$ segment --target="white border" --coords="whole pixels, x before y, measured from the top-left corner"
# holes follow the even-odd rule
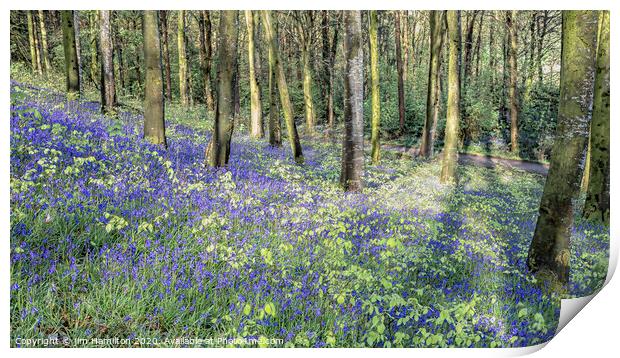
[[[261,2],[244,0],[210,1],[176,1],[152,0],[147,3],[127,0],[109,0],[104,3],[91,1],[59,0],[38,1],[26,0],[11,2],[4,0],[0,6],[3,10],[0,14],[3,26],[0,41],[3,51],[2,64],[4,71],[0,80],[0,97],[6,111],[9,105],[9,72],[10,56],[9,33],[9,9],[84,9],[101,8],[101,4],[112,9],[280,9],[421,9],[516,9],[520,10],[541,9],[611,9],[611,48],[612,64],[618,57],[618,28],[615,24],[619,21],[618,1],[592,0],[565,0],[561,2],[538,0],[522,0],[511,2],[500,2],[489,0],[460,1],[456,0],[393,0],[389,1],[349,0],[317,0],[309,2],[270,0]],[[584,299],[564,300],[562,310],[565,316],[570,309],[572,317],[591,299],[592,303],[574,318],[574,322],[569,324],[537,354],[542,357],[564,355],[610,356],[609,352],[617,351],[620,290],[618,279],[609,282],[617,265],[619,225],[611,225],[610,264],[607,286],[598,294]],[[234,356],[289,356],[291,352],[280,349],[255,349],[250,352],[241,349],[229,350],[218,349],[152,350],[91,349],[53,350],[9,350],[9,219],[9,124],[7,111],[0,123],[0,167],[5,174],[1,177],[0,196],[1,203],[0,218],[2,225],[2,248],[0,252],[0,308],[0,315],[3,319],[0,329],[0,337],[6,338],[3,348],[10,354],[39,355],[43,353],[47,356],[82,356],[86,354],[100,356],[119,354],[166,356],[177,354],[200,356],[207,354]],[[375,351],[368,349],[355,349],[321,350],[319,354],[331,356],[350,354],[365,356],[381,353],[402,357],[420,354],[427,356],[458,356],[470,357],[493,356],[511,356],[533,353],[546,345],[519,349],[393,349],[389,351]],[[611,196],[618,192],[618,167],[620,159],[616,146],[612,144]],[[611,124],[612,142],[619,137],[620,124],[614,119]],[[619,86],[618,71],[611,71],[613,94]],[[309,349],[296,349],[294,355],[315,355],[318,351]],[[611,201],[611,223],[618,215],[616,201]],[[616,118],[619,112],[612,103],[611,118]]]

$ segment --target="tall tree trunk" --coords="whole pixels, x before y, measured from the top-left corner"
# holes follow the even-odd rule
[[[511,122],[511,126],[510,130],[511,136],[511,152],[516,153],[518,152],[518,140],[519,136],[518,131],[518,100],[517,77],[517,39],[516,26],[514,22],[516,15],[516,11],[512,10],[506,12],[506,23],[508,31],[509,41],[508,59],[510,68],[509,83],[510,116]]]
[[[371,98],[372,102],[371,106],[372,110],[371,125],[371,156],[373,164],[378,164],[380,157],[380,94],[378,56],[378,43],[377,32],[378,16],[376,10],[371,10],[369,14],[370,18],[369,34],[370,52],[371,82]]]
[[[144,60],[146,69],[145,80],[144,121],[144,138],[153,144],[162,145],[166,148],[165,124],[164,119],[164,92],[161,61],[161,51],[158,18],[158,11],[150,11],[144,11],[143,20],[144,54]],[[102,14],[107,11],[102,11]]]
[[[200,19],[204,33],[201,37],[201,49],[204,43],[205,59],[204,70],[203,74],[204,78],[204,88],[206,103],[208,110],[214,110],[214,100],[213,96],[211,74],[212,52],[212,26],[210,14],[209,10],[202,10],[200,14]]]
[[[496,85],[495,81],[496,71],[495,48],[495,22],[492,16],[489,27],[489,79],[490,93],[494,95],[495,93],[495,89]]]
[[[163,56],[165,75],[165,89],[166,99],[170,102],[172,98],[171,89],[171,71],[169,49],[169,45],[168,38],[169,34],[168,17],[168,10],[160,10],[160,21],[162,29],[161,33],[162,43]]]
[[[543,65],[542,65],[544,41],[547,33],[547,29],[549,18],[548,13],[549,15],[549,10],[543,10],[542,24],[539,29],[537,47],[537,57],[538,77],[538,81],[541,85],[543,81]]]
[[[441,51],[443,39],[443,29],[444,25],[443,14],[441,11],[432,10],[430,16],[430,28],[431,32],[430,41],[430,50],[429,71],[426,110],[426,118],[422,135],[422,141],[419,154],[427,159],[433,155],[433,140],[434,136],[433,129],[437,111],[439,98],[438,93],[439,79],[441,60]]]
[[[110,10],[99,10],[100,24],[100,37],[99,41],[101,52],[102,67],[101,68],[101,77],[102,111],[105,113],[114,113],[116,105],[116,97],[114,71],[113,58],[113,45],[111,33],[110,16]]]
[[[530,22],[529,44],[527,62],[527,75],[522,77],[524,82],[523,84],[524,90],[523,97],[524,103],[529,101],[535,74],[535,59],[536,43],[535,39],[536,35],[536,31],[537,11],[533,11]]]
[[[27,17],[27,21],[29,41],[30,52],[32,72],[37,74],[37,68],[38,66],[36,50],[35,31],[34,23],[32,13],[32,11],[28,10],[26,12]]]
[[[98,29],[99,25],[99,11],[93,11],[89,13],[90,37],[90,46],[91,50],[90,57],[90,77],[93,84],[101,90],[101,89],[98,85],[99,82],[98,77],[98,68],[100,67],[98,51],[99,51],[98,38],[99,33]]]
[[[79,79],[80,91],[83,82],[82,79],[83,78],[82,73],[81,49],[81,45],[79,33],[80,32],[79,27],[79,14],[78,10],[74,10],[73,13],[74,27],[73,25],[75,41],[75,45],[77,60],[78,75]]]
[[[44,10],[38,10],[41,41],[42,55],[44,68],[46,73],[49,73],[51,70],[51,65],[49,57],[48,43],[47,36],[47,32],[45,23]]]
[[[43,67],[41,53],[39,35],[39,30],[37,26],[36,25],[36,18],[34,14],[34,11],[32,11],[33,21],[34,38],[36,61],[36,66],[37,74],[40,76],[44,75],[43,74]]]
[[[262,19],[269,45],[272,49],[274,60],[280,98],[289,140],[293,156],[296,162],[300,164],[304,162],[304,159],[300,142],[296,126],[294,120],[292,106],[286,81],[286,76],[283,64],[282,64],[278,50],[278,39],[272,23],[271,12],[267,10],[262,12],[263,19]]]
[[[179,78],[180,99],[183,106],[189,106],[188,83],[188,78],[187,59],[185,39],[185,10],[178,10],[178,23],[177,34],[178,54]]]
[[[583,169],[581,164],[584,158],[587,143],[589,122],[589,112],[592,106],[596,59],[597,11],[563,11],[562,32],[562,56],[560,94],[557,131],[553,148],[550,167],[541,200],[538,220],[528,255],[528,266],[531,271],[542,273],[544,278],[563,285],[568,284],[569,274],[570,248],[569,244],[573,217],[573,200],[577,197]]]
[[[247,27],[248,45],[248,59],[249,73],[250,95],[251,102],[250,117],[250,136],[253,138],[263,138],[262,109],[260,93],[260,89],[256,78],[255,63],[256,62],[255,57],[257,55],[254,42],[255,32],[254,17],[252,11],[248,10],[245,10],[246,23]]]
[[[599,221],[609,226],[610,204],[610,78],[610,26],[609,11],[599,11],[600,31],[598,43],[598,49],[593,104],[592,120],[590,132],[590,160],[589,181],[583,215],[586,219]]]
[[[281,131],[279,111],[277,103],[277,85],[276,74],[277,70],[275,50],[269,43],[268,49],[269,69],[269,142],[271,146],[277,147],[281,147]]]
[[[360,192],[363,187],[364,154],[363,146],[363,61],[361,18],[361,11],[350,10],[344,12],[345,28],[345,52],[346,66],[344,116],[344,133],[340,182],[345,191]]]
[[[327,100],[327,115],[329,131],[331,136],[334,132],[335,120],[334,107],[334,103],[333,99],[334,95],[334,67],[337,49],[338,41],[339,24],[336,23],[330,47],[330,51],[328,67],[329,83],[328,95]]]
[[[445,131],[445,139],[442,162],[442,168],[440,178],[441,183],[456,182],[456,170],[458,159],[458,142],[460,114],[460,88],[459,67],[460,33],[459,22],[460,12],[451,10],[446,13],[447,18],[448,36],[449,55],[448,66],[448,86],[447,115]]]
[[[403,66],[401,50],[401,38],[400,11],[395,11],[395,37],[396,59],[398,82],[398,100],[399,122],[399,134],[404,135],[405,115],[404,85],[403,70]]]
[[[76,46],[76,42],[74,26],[74,18],[72,12],[73,11],[61,10],[63,35],[63,43],[65,62],[66,85],[67,91],[67,99],[72,100],[79,98],[80,92],[80,83],[78,59]]]
[[[213,167],[223,167],[228,165],[230,150],[230,145],[234,126],[232,102],[233,89],[232,84],[235,58],[237,57],[237,11],[231,10],[220,11],[219,37],[218,52],[219,59],[218,66],[217,101],[215,123],[213,134],[207,153],[207,164]]]
[[[479,75],[480,71],[480,62],[481,58],[480,53],[482,38],[482,30],[484,17],[485,15],[484,10],[481,10],[480,13],[478,25],[477,38],[475,50],[476,59],[475,74],[476,79]]]
[[[475,20],[478,13],[478,11],[474,10],[469,17],[466,26],[466,34],[464,46],[464,58],[463,65],[464,69],[462,74],[463,78],[461,79],[463,88],[463,91],[466,91],[469,80],[471,76],[472,63],[473,45],[473,36]]]
[[[116,50],[116,54],[118,73],[119,85],[117,90],[121,93],[125,93],[127,86],[127,79],[126,68],[125,70],[122,48],[122,44],[120,36],[118,31],[114,33],[113,38],[114,43],[113,46]]]
[[[409,33],[409,21],[408,10],[402,10],[402,20],[401,18],[402,25],[402,32],[403,54],[403,82],[407,84],[407,80],[409,68],[409,56],[410,52]]]

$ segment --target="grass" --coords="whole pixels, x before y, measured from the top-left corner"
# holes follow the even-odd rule
[[[200,346],[399,347],[505,347],[534,345],[553,337],[559,313],[559,296],[543,287],[526,271],[525,260],[535,224],[543,177],[501,168],[459,167],[459,185],[445,186],[438,184],[439,163],[387,158],[378,166],[366,166],[364,194],[343,194],[338,185],[340,154],[339,145],[303,141],[306,165],[294,165],[288,148],[271,148],[263,140],[253,140],[236,127],[229,170],[214,170],[203,166],[209,123],[173,107],[167,112],[168,150],[155,147],[141,140],[141,114],[120,112],[115,120],[101,116],[96,102],[68,102],[55,90],[11,83],[11,346],[24,346],[23,339],[58,339],[65,346]],[[609,235],[607,229],[576,219],[572,240],[571,295],[591,294],[602,285],[606,273]],[[202,342],[189,341],[190,337],[204,338]]]

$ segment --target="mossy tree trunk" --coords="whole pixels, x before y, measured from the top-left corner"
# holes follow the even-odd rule
[[[45,21],[44,10],[38,10],[39,19],[40,33],[41,39],[42,59],[43,63],[45,72],[48,73],[51,71],[51,63],[50,63],[48,46],[47,31]]]
[[[65,62],[66,86],[67,94],[67,98],[71,100],[79,98],[80,92],[80,83],[78,59],[77,54],[75,33],[74,26],[74,18],[71,10],[61,10],[61,16],[63,35],[63,43]]]
[[[224,167],[228,165],[234,123],[233,118],[233,90],[232,85],[235,59],[237,55],[237,11],[232,10],[220,11],[219,38],[218,49],[218,67],[217,98],[215,122],[212,138],[207,149],[207,164],[213,167]]]
[[[560,93],[557,130],[553,147],[549,171],[541,200],[538,219],[528,256],[528,266],[531,271],[541,273],[543,277],[561,285],[566,285],[569,279],[570,237],[573,220],[573,201],[578,196],[588,136],[590,110],[592,106],[596,57],[597,11],[563,11],[562,28],[562,47]]]
[[[345,57],[346,61],[345,84],[344,113],[344,132],[340,181],[345,191],[360,192],[363,187],[364,154],[363,147],[363,57],[361,21],[361,11],[350,10],[344,12],[345,28]]]
[[[283,64],[281,60],[278,48],[278,36],[274,29],[270,10],[266,10],[262,12],[262,18],[265,31],[273,56],[278,88],[280,96],[280,101],[284,115],[284,118],[287,129],[288,138],[291,148],[294,160],[300,164],[304,162],[304,159],[297,129],[294,121],[292,105],[286,81],[286,76]]]
[[[92,82],[95,86],[99,86],[99,70],[100,66],[99,57],[99,43],[98,41],[99,33],[98,29],[99,25],[99,11],[95,11],[89,12],[88,16],[90,29],[89,32],[90,36],[89,41],[91,51],[90,54],[90,62],[89,66],[90,78]]]
[[[460,39],[459,22],[460,12],[451,10],[446,12],[447,21],[449,54],[448,65],[448,86],[447,115],[445,133],[445,139],[442,162],[442,168],[440,178],[441,183],[456,182],[456,171],[458,159],[458,143],[460,112],[460,80],[459,75]]]
[[[277,103],[277,88],[275,55],[273,46],[268,46],[269,76],[269,84],[268,82],[269,90],[269,142],[271,146],[277,147],[281,147],[281,131],[279,111]]]
[[[405,108],[404,85],[404,74],[402,54],[401,47],[401,30],[400,11],[394,11],[395,17],[395,52],[397,69],[398,91],[398,102],[399,124],[399,131],[400,135],[404,135],[405,115]]]
[[[41,76],[43,75],[43,69],[41,51],[40,46],[39,33],[39,29],[36,23],[36,19],[34,13],[34,11],[31,11],[31,12],[33,19],[34,41],[35,54],[36,62],[36,70],[38,75]]]
[[[248,10],[245,10],[245,15],[247,28],[248,44],[248,60],[249,74],[250,96],[251,105],[250,112],[250,137],[255,138],[263,138],[262,109],[259,84],[258,85],[255,64],[255,57],[257,54],[255,47],[255,30],[254,17],[252,11]]]
[[[370,20],[369,31],[370,55],[371,81],[371,106],[372,110],[371,123],[371,156],[373,164],[377,164],[380,160],[380,95],[378,55],[378,37],[377,33],[378,27],[378,15],[376,10],[371,10],[369,13]]]
[[[179,10],[178,13],[177,41],[178,49],[179,84],[180,96],[181,102],[183,106],[189,106],[188,81],[188,76],[187,59],[185,39],[185,26],[185,10]]]
[[[199,25],[200,33],[200,43],[201,59],[204,58],[204,62],[202,66],[204,81],[204,91],[205,101],[208,110],[214,110],[214,100],[213,96],[211,74],[212,52],[212,26],[210,14],[209,10],[202,10],[200,13]]]
[[[35,31],[33,18],[31,10],[26,10],[27,19],[28,35],[30,52],[32,72],[37,74],[37,59],[36,52],[35,35]]]
[[[111,33],[111,24],[110,22],[111,10],[99,10],[100,26],[100,32],[99,41],[101,56],[101,85],[102,111],[105,113],[114,113],[116,105],[116,97],[114,71],[113,56],[113,45]]]
[[[512,10],[506,12],[506,24],[508,32],[509,44],[508,50],[509,74],[509,80],[508,93],[510,104],[510,120],[511,124],[510,128],[511,146],[511,152],[516,153],[518,152],[518,140],[519,136],[518,131],[518,97],[517,78],[518,74],[517,63],[517,33],[515,21],[516,15],[516,11]]]
[[[164,117],[164,91],[162,71],[161,50],[158,19],[158,11],[153,11],[149,10],[144,12],[143,19],[144,57],[146,70],[145,77],[144,121],[144,138],[154,144],[166,146],[165,126]]]
[[[297,13],[296,23],[301,53],[302,73],[302,81],[304,104],[306,128],[306,133],[311,136],[314,135],[315,129],[316,118],[313,95],[313,84],[312,71],[310,62],[310,58],[312,42],[313,20],[313,16],[311,11],[301,11]]]
[[[433,155],[433,143],[434,135],[433,130],[439,98],[439,79],[441,60],[441,53],[443,38],[443,30],[444,26],[443,11],[432,10],[429,17],[430,21],[430,53],[428,79],[427,99],[426,106],[426,117],[422,135],[422,140],[419,154],[427,159]]]
[[[598,221],[609,226],[610,208],[610,81],[610,24],[609,11],[600,11],[599,19],[600,25],[594,94],[593,99],[593,110],[590,137],[589,176],[586,199],[583,211],[583,216],[588,219]]]
[[[168,38],[169,34],[168,17],[168,10],[160,10],[161,35],[162,49],[163,58],[165,74],[165,89],[166,99],[170,102],[172,97],[171,90],[171,73],[169,45]]]

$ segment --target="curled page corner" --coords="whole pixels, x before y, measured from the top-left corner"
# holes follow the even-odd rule
[[[615,272],[618,261],[618,245],[611,235],[609,245],[609,258],[608,269],[605,281],[602,287],[590,295],[582,297],[566,299],[562,299],[561,302],[560,315],[557,328],[555,334],[556,335],[601,291],[609,283]]]

